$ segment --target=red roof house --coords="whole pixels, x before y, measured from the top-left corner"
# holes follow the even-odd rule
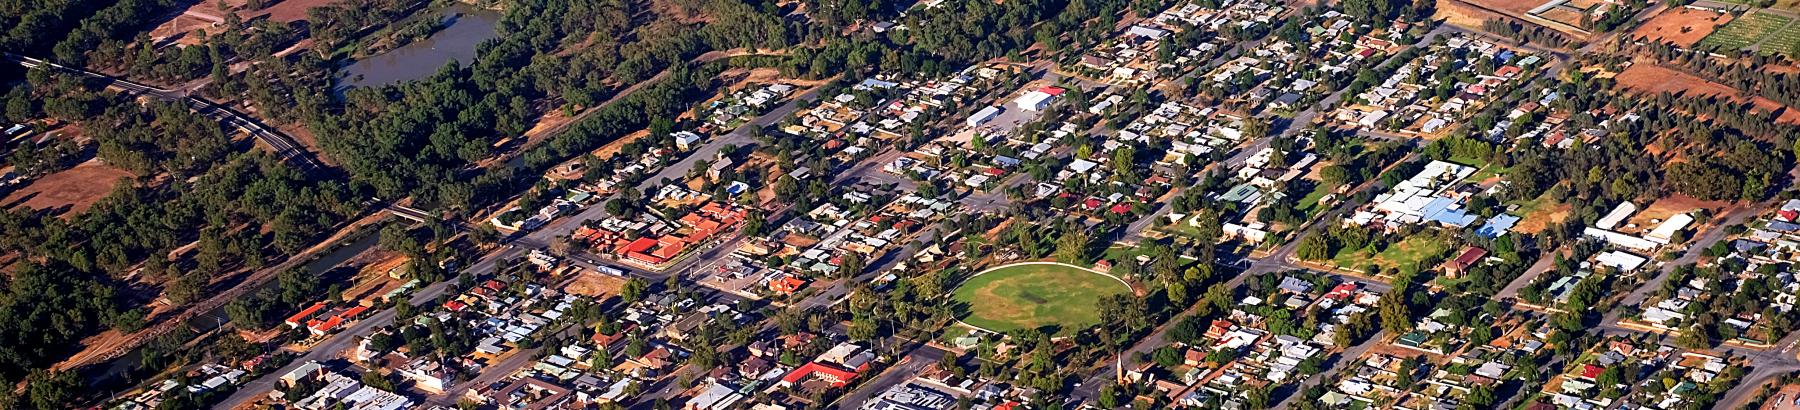
[[[783,386],[793,386],[812,377],[828,382],[833,387],[842,387],[847,385],[858,376],[857,372],[818,362],[810,362],[786,374],[779,384]]]

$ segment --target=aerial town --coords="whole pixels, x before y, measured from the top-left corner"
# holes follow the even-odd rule
[[[1800,410],[1800,3],[1793,0],[437,0],[0,0],[0,347],[0,409],[213,410],[585,409],[790,410],[1262,409]]]

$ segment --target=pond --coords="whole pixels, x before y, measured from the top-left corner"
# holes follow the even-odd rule
[[[494,11],[470,7],[457,3],[439,12],[439,17],[445,20],[445,27],[427,37],[380,54],[363,58],[342,69],[339,78],[339,88],[375,86],[383,86],[422,79],[435,73],[451,61],[466,63],[473,61],[479,43],[498,36],[497,27],[501,15]]]

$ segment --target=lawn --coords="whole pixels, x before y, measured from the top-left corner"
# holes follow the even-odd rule
[[[1480,183],[1494,177],[1504,174],[1509,169],[1493,164],[1486,164],[1480,166],[1476,172],[1471,174],[1464,182],[1473,183]]]
[[[1385,270],[1391,268],[1400,268],[1411,265],[1420,271],[1428,270],[1432,266],[1424,266],[1425,261],[1443,255],[1449,251],[1450,242],[1429,234],[1422,234],[1409,237],[1391,245],[1377,254],[1372,248],[1340,251],[1333,259],[1333,263],[1339,267],[1351,269],[1361,269],[1371,263]]]
[[[1731,22],[1715,31],[1700,42],[1700,48],[1724,51],[1733,51],[1749,46],[1764,37],[1783,29],[1791,21],[1789,17],[1769,13],[1753,12]]]
[[[1295,207],[1310,216],[1315,215],[1324,209],[1319,209],[1319,201],[1326,195],[1330,194],[1334,187],[1321,183],[1315,183],[1312,190],[1306,195],[1300,199]]]
[[[1013,265],[992,269],[965,282],[954,291],[953,298],[968,308],[960,320],[971,325],[1002,333],[1023,329],[1037,329],[1049,331],[1056,336],[1066,336],[1099,324],[1098,301],[1104,296],[1129,293],[1130,289],[1113,277],[1093,271],[1067,265],[1034,263]]]

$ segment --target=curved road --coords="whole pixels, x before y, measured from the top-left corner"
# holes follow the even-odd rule
[[[151,96],[162,100],[181,103],[198,113],[251,135],[270,147],[275,153],[305,172],[311,173],[321,168],[318,162],[299,144],[290,137],[248,116],[224,106],[196,97],[189,96],[184,92],[164,89],[76,67],[67,66],[40,59],[8,53],[0,53],[0,57],[28,68],[46,67],[50,69],[107,81],[109,85],[129,92]]]

